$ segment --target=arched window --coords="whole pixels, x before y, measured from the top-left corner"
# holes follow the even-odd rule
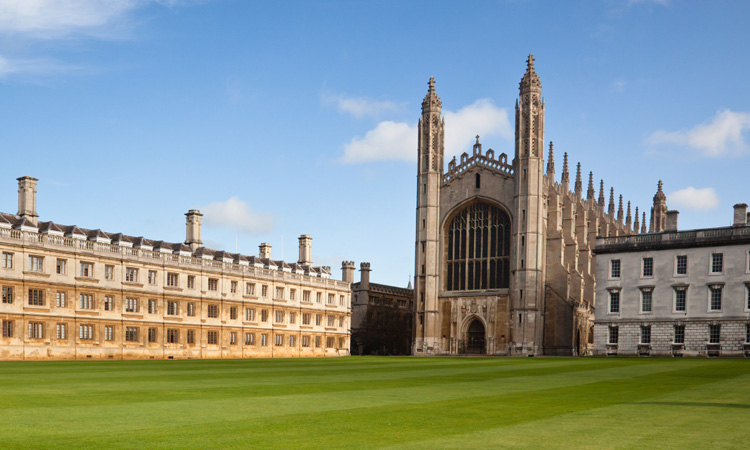
[[[458,212],[448,224],[446,232],[447,256],[447,290],[453,291],[509,288],[509,266],[511,226],[509,216],[499,208],[484,202],[475,202]]]

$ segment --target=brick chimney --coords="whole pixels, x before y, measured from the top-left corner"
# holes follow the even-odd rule
[[[299,257],[298,264],[303,265],[312,265],[311,254],[311,244],[312,238],[308,235],[301,235],[299,238]]]
[[[18,191],[18,211],[17,215],[25,219],[33,225],[37,225],[38,215],[36,211],[36,205],[37,183],[38,179],[28,176],[17,178],[19,184]]]
[[[666,220],[665,231],[678,231],[678,219],[679,211],[674,210],[670,210],[666,212]]]
[[[201,235],[201,221],[202,215],[199,210],[191,209],[186,214],[186,237],[185,244],[190,246],[191,251],[195,251],[202,246]]]
[[[743,226],[747,225],[748,217],[747,208],[748,210],[748,205],[744,203],[739,203],[734,205],[734,226]]]
[[[268,243],[261,243],[259,247],[260,250],[259,255],[261,259],[270,259],[271,257],[271,245]]]

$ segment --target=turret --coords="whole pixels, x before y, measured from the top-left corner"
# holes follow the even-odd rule
[[[342,281],[350,283],[354,283],[354,274],[356,267],[354,261],[342,261]]]
[[[431,77],[428,84],[428,91],[422,103],[422,113],[418,126],[418,170],[415,257],[415,284],[414,289],[416,312],[414,331],[415,336],[413,354],[432,355],[439,347],[440,332],[438,295],[439,253],[439,218],[440,188],[442,179],[444,150],[444,122],[441,111],[442,103],[435,90],[435,80]],[[363,267],[363,276],[369,275],[369,263],[365,274]]]
[[[312,265],[311,252],[311,244],[312,238],[308,235],[301,235],[299,238],[299,257],[298,264],[303,265]]]
[[[663,191],[663,183],[659,179],[657,192],[653,199],[652,215],[651,219],[650,232],[660,232],[665,230],[666,226],[666,214],[668,209],[666,203],[666,196]]]
[[[516,221],[511,248],[515,249],[511,263],[510,306],[512,318],[511,327],[512,340],[516,346],[512,351],[522,354],[540,352],[542,347],[543,325],[542,314],[546,268],[545,263],[546,221],[543,184],[544,168],[543,154],[545,105],[541,93],[541,81],[535,70],[533,55],[529,55],[526,72],[521,80],[515,118],[515,185],[514,204]],[[564,157],[563,187],[567,192],[567,153]]]

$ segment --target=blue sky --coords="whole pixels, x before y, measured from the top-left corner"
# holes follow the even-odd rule
[[[341,260],[371,261],[373,281],[404,286],[413,272],[416,126],[429,77],[434,75],[446,118],[446,160],[469,149],[478,133],[485,148],[513,155],[511,119],[527,55],[533,51],[546,102],[546,141],[554,141],[559,178],[563,151],[589,173],[641,208],[649,208],[659,179],[663,179],[669,207],[680,210],[680,229],[730,225],[733,203],[750,202],[747,180],[750,151],[750,33],[747,26],[750,3],[665,0],[559,2],[510,0],[462,2],[380,1],[253,2],[241,0],[192,1],[168,0],[0,0],[0,211],[17,212],[17,176],[30,175],[39,179],[38,210],[40,219],[175,242],[184,240],[184,212],[194,207],[204,211],[203,241],[211,247],[256,254],[261,241],[273,244],[273,257],[296,262],[298,235],[311,234],[315,264],[332,265],[338,278]]]

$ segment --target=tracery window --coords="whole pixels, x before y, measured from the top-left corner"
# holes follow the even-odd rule
[[[509,263],[511,228],[509,216],[499,208],[483,202],[476,202],[459,211],[449,224],[447,231],[447,291],[509,288]]]

